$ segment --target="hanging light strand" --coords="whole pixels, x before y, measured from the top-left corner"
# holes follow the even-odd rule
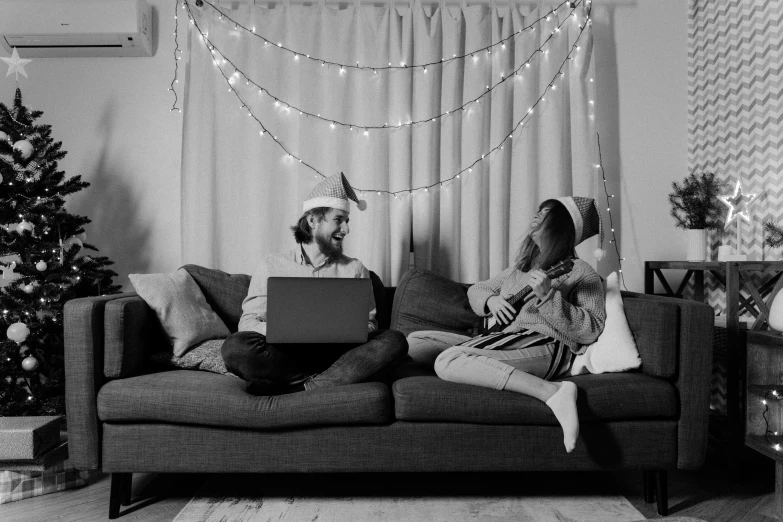
[[[534,104],[530,106],[524,116],[519,120],[506,137],[494,147],[483,154],[468,166],[446,179],[428,185],[424,185],[409,189],[394,191],[379,189],[371,189],[355,188],[361,192],[375,192],[379,195],[384,194],[393,195],[396,199],[399,194],[411,194],[421,191],[428,192],[430,188],[440,187],[458,178],[465,173],[470,173],[477,164],[487,158],[494,152],[503,148],[504,143],[513,138],[513,134],[524,125],[527,120],[531,118],[539,104],[543,103],[549,90],[554,88],[555,82],[565,75],[563,70],[575,51],[583,33],[590,21],[588,17],[585,23],[579,26],[579,32],[567,55],[559,67],[557,72]],[[327,176],[305,161],[291,152],[263,123],[251,110],[236,89],[229,87],[229,91],[242,103],[241,108],[248,110],[248,116],[255,120],[262,129],[260,133],[262,136],[268,133],[277,146],[281,148],[287,157],[297,161],[301,165],[309,169],[317,176],[325,179]],[[209,41],[190,11],[190,4],[185,0],[191,23],[198,31],[204,40]],[[219,65],[217,59],[213,57],[213,62],[224,79],[231,85],[228,77],[223,69]]]
[[[174,71],[174,75],[169,89],[172,93],[174,97],[174,101],[171,110],[172,112],[176,111],[181,112],[181,109],[177,106],[178,100],[178,96],[175,88],[175,84],[178,83],[178,63],[181,57],[180,54],[178,34],[178,9],[180,5],[180,0],[175,0],[174,3],[175,8],[174,11],[174,41],[175,45],[174,56],[174,62],[175,66]],[[183,2],[182,7],[185,7]]]
[[[232,18],[208,0],[203,0],[203,4],[209,5],[213,10],[219,14],[219,20],[225,18],[229,24],[234,24],[235,29],[240,29],[263,41],[266,45],[270,45],[278,49],[289,53],[295,57],[301,57],[323,65],[334,66],[344,69],[366,70],[375,72],[380,71],[402,69],[423,68],[446,64],[452,61],[464,59],[475,54],[483,52],[490,52],[497,46],[505,46],[507,42],[527,30],[534,30],[537,24],[544,20],[548,21],[561,7],[566,6],[573,10],[584,0],[572,1],[567,0],[562,2],[546,14],[538,18],[528,25],[516,31],[509,36],[484,47],[459,55],[455,54],[450,58],[443,57],[440,61],[409,65],[402,63],[398,66],[390,64],[383,66],[373,66],[361,65],[357,62],[352,64],[333,62],[291,49],[280,42],[276,43],[272,40],[255,32],[255,28],[248,28]],[[188,4],[190,0],[182,0]]]
[[[610,231],[612,238],[609,242],[614,245],[614,248],[617,255],[619,267],[619,277],[626,291],[629,291],[625,283],[622,267],[622,262],[624,259],[620,254],[613,222],[611,207],[611,200],[615,196],[608,193],[607,182],[601,156],[600,136],[596,131],[599,159],[599,164],[595,166],[600,169],[603,182],[603,186],[606,198],[606,202],[609,219]]]
[[[217,52],[221,57],[234,71],[245,79],[246,86],[252,85],[258,92],[271,98],[275,104],[282,104],[287,108],[292,109],[300,114],[328,123],[333,127],[338,126],[346,128],[360,130],[373,130],[396,129],[438,121],[460,111],[466,111],[471,105],[480,103],[481,99],[489,96],[498,88],[510,79],[517,77],[522,69],[530,66],[531,61],[539,54],[543,55],[547,52],[544,48],[560,31],[562,27],[571,16],[569,15],[560,22],[539,47],[530,54],[526,60],[522,61],[520,65],[508,75],[503,74],[500,81],[486,88],[480,95],[451,110],[421,119],[402,122],[396,125],[369,125],[361,123],[344,122],[307,111],[282,99],[251,79],[230,59],[225,56],[199,28],[199,33],[207,48],[213,55]],[[231,79],[224,74],[230,87]]]

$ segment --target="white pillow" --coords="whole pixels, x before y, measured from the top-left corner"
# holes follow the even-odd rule
[[[230,333],[226,325],[211,308],[197,284],[185,269],[181,268],[175,272],[168,274],[130,274],[129,278],[138,295],[154,310],[171,342],[175,356],[181,357],[191,348],[206,340],[227,338]]]
[[[589,373],[621,372],[641,367],[642,362],[624,312],[617,273],[614,272],[607,277],[605,284],[606,292],[606,319],[604,329],[597,340],[589,346],[583,354],[576,356],[571,371],[571,375],[577,375]]]

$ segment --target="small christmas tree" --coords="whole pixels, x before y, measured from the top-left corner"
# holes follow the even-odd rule
[[[672,182],[673,191],[667,196],[672,207],[671,214],[676,219],[676,226],[685,229],[716,229],[721,228],[720,218],[722,209],[718,203],[717,197],[723,184],[713,173],[703,173],[698,176],[693,172],[680,183]]]
[[[767,234],[765,239],[765,243],[772,248],[776,248],[783,245],[783,229],[782,229],[776,225],[770,220],[765,222],[763,226]]]
[[[12,109],[0,103],[0,261],[5,285],[0,288],[0,416],[64,414],[63,315],[65,301],[84,296],[117,293],[120,288],[111,281],[118,274],[107,268],[112,262],[105,257],[84,255],[85,250],[98,250],[85,242],[84,225],[91,222],[88,218],[68,213],[64,208],[64,197],[90,186],[78,176],[67,179],[56,163],[66,155],[51,137],[51,126],[34,123],[43,113],[23,107],[21,91],[17,88]]]

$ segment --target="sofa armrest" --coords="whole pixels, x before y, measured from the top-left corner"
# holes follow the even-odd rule
[[[679,311],[679,319],[675,326],[677,342],[671,343],[672,349],[676,351],[676,371],[672,380],[678,391],[679,401],[678,442],[678,469],[695,469],[702,465],[706,456],[708,436],[709,408],[709,396],[712,370],[714,313],[713,308],[703,303],[668,297],[627,292],[623,292],[624,300],[646,300],[652,302],[665,303],[667,307],[676,306]]]
[[[91,297],[69,300],[64,307],[64,354],[66,405],[69,447],[69,458],[76,468],[93,470],[100,468],[100,439],[99,422],[97,414],[97,393],[104,382],[104,315],[106,304],[114,300],[122,298],[132,294],[125,293],[105,296]]]
[[[138,294],[133,293],[107,303],[105,309],[104,323],[105,333],[105,352],[103,372],[106,379],[125,378],[140,374],[149,355],[170,345],[156,314]]]

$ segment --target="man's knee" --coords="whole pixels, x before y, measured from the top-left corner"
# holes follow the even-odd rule
[[[408,343],[404,334],[396,330],[386,330],[380,333],[376,338],[380,337],[385,344],[390,355],[396,360],[401,359],[407,355],[408,351]]]
[[[242,363],[259,355],[264,349],[266,345],[265,336],[259,333],[251,331],[235,332],[228,336],[225,340],[221,348],[221,355],[229,370],[233,371],[239,368]]]

